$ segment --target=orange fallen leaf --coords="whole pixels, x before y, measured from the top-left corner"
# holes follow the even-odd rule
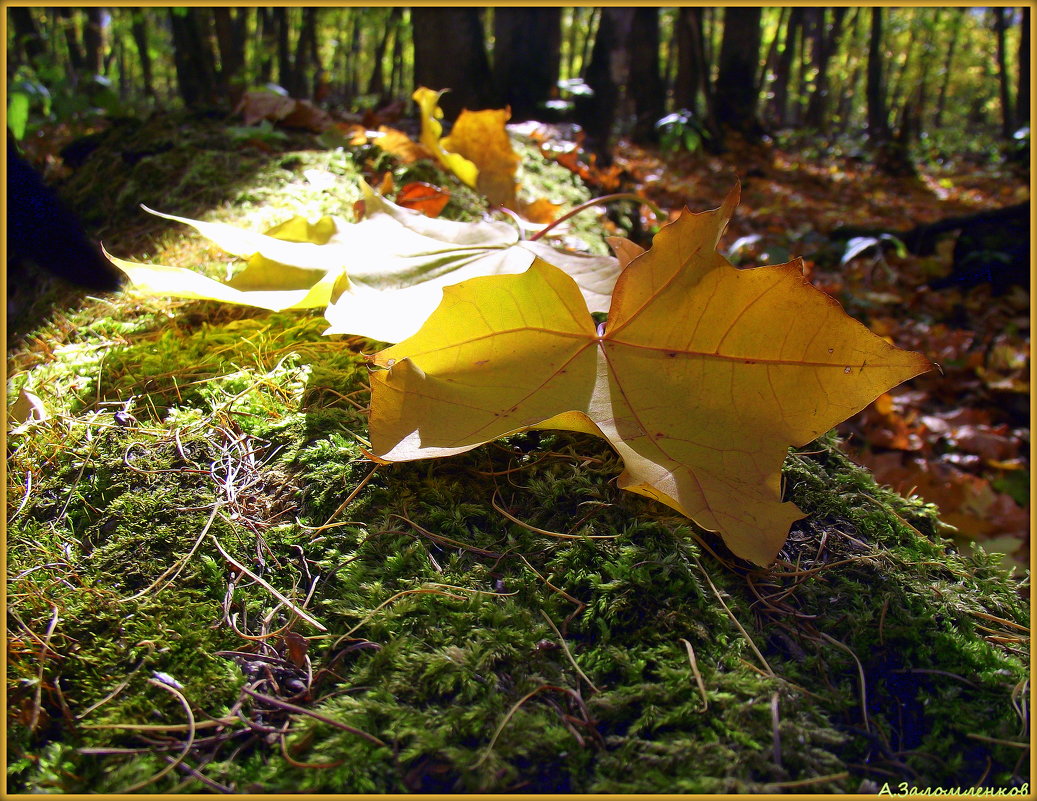
[[[445,289],[441,304],[415,335],[369,358],[374,367],[370,423],[372,451],[383,460],[398,461],[457,454],[507,434],[530,428],[561,428],[605,437],[626,463],[618,486],[665,503],[721,536],[734,553],[764,566],[773,560],[802,511],[781,499],[781,467],[789,445],[803,445],[871,402],[878,394],[932,367],[924,356],[891,346],[844,313],[838,303],[805,282],[797,262],[738,271],[716,251],[717,243],[738,201],[737,187],[718,210],[697,214],[687,212],[659,232],[650,250],[617,249],[623,271],[615,286],[608,322],[597,329],[576,284],[562,271],[538,259],[525,273],[472,279]]]
[[[398,193],[395,201],[398,206],[419,211],[428,217],[434,218],[439,216],[449,201],[450,193],[438,187],[424,182],[415,181],[404,185]]]
[[[432,158],[433,154],[428,148],[421,144],[415,142],[404,132],[381,125],[378,130],[382,134],[373,139],[374,144],[384,151],[398,158],[402,164],[409,164],[424,158]]]

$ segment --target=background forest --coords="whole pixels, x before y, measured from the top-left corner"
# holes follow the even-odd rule
[[[1029,788],[1030,342],[1030,7],[500,7],[6,7],[8,161],[34,182],[30,199],[60,197],[56,220],[28,211],[8,173],[7,356],[8,792],[653,792],[876,793],[883,787]],[[215,223],[303,248],[326,246],[327,225],[363,232],[389,200],[428,231],[492,222],[568,257],[607,257],[610,234],[648,248],[665,223],[719,206],[737,184],[741,200],[716,249],[739,269],[790,262],[873,333],[940,366],[892,389],[832,431],[785,454],[780,490],[804,512],[767,568],[739,559],[719,537],[666,506],[616,487],[624,462],[602,439],[571,431],[523,431],[449,458],[382,464],[372,461],[371,356],[381,345],[310,308],[257,307],[141,287],[64,282],[13,253],[27,239],[63,263],[114,271],[95,243],[126,265],[232,282],[252,267],[183,225]],[[503,154],[505,202],[452,167],[462,109],[489,109]],[[442,89],[443,138],[425,136],[417,88]],[[403,259],[393,235],[348,253],[359,262]],[[275,261],[259,292],[300,280],[298,268]],[[60,247],[80,223],[87,234],[72,259]]]
[[[274,82],[296,98],[309,98],[338,111],[374,110],[408,97],[417,85],[451,89],[441,103],[449,118],[461,109],[510,106],[514,120],[556,118],[569,113],[599,140],[615,131],[643,144],[659,139],[658,120],[676,114],[663,129],[685,145],[720,147],[729,130],[755,140],[766,134],[855,141],[865,133],[873,145],[893,140],[927,158],[994,155],[993,142],[1010,140],[1029,120],[1029,8],[951,8],[497,8],[50,8],[8,8],[9,120],[17,135],[48,120],[73,124],[100,112],[112,115],[139,113],[149,108],[233,106],[246,89]]]

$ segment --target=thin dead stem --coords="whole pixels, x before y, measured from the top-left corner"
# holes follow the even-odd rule
[[[699,711],[703,712],[707,711],[709,705],[706,687],[698,667],[694,650],[691,644],[687,639],[681,638],[680,641],[684,643],[687,651],[692,672],[696,682],[703,701],[703,707]]]
[[[210,538],[223,557],[238,571],[248,576],[262,586],[290,609],[298,616],[309,623],[320,631],[325,632],[329,631],[326,627],[291,601],[270,584],[250,570],[227,553],[220,544],[215,536],[210,535]]]
[[[157,781],[175,769],[182,763],[194,744],[196,729],[194,714],[186,697],[176,688],[166,683],[153,679],[148,679],[149,683],[174,695],[184,708],[188,721],[187,725],[188,737],[180,753],[164,768],[149,778],[125,788],[118,792],[124,794],[134,792]]]
[[[565,654],[579,675],[589,686],[596,694],[602,692],[587,676],[580,667],[576,661],[569,648],[564,637],[546,612],[541,608],[541,614],[559,639],[560,644]]]

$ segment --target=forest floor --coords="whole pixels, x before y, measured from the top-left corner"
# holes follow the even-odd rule
[[[950,268],[946,244],[932,257],[869,252],[845,264],[828,233],[843,225],[903,228],[1026,198],[1027,183],[998,167],[940,168],[911,181],[879,177],[863,162],[777,148],[716,157],[660,154],[621,144],[614,178],[670,211],[713,209],[739,179],[743,198],[721,247],[744,266],[804,256],[810,277],[877,332],[940,363],[943,372],[899,387],[833,434],[791,452],[783,472],[787,496],[804,511],[774,567],[754,569],[672,510],[615,488],[620,461],[603,442],[580,434],[527,432],[446,460],[375,467],[365,457],[368,340],[325,335],[322,315],[142,296],[130,291],[93,300],[57,288],[26,311],[8,348],[8,608],[9,792],[65,792],[877,792],[883,785],[1019,787],[1028,781],[1027,585],[1029,295],[1015,290],[994,298],[986,288],[932,292],[921,285]],[[420,179],[450,191],[445,217],[477,219],[480,198],[431,164],[399,164],[369,144],[330,149],[313,134],[245,129],[215,119],[161,117],[114,133],[63,183],[63,194],[116,255],[221,273],[229,258],[181,226],[146,216],[136,205],[262,230],[292,215],[352,214],[360,180],[395,188]],[[527,131],[519,177],[528,192],[569,208],[600,191],[544,155],[551,133]],[[646,208],[610,215],[587,210],[570,231],[604,253],[601,236],[650,226]],[[1010,555],[1013,564],[971,546],[976,540]]]

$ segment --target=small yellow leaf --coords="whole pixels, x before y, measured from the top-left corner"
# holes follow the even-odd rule
[[[478,167],[476,189],[495,205],[502,205],[510,209],[515,209],[515,176],[519,160],[512,147],[505,126],[510,116],[510,109],[491,109],[472,112],[465,108],[457,118],[449,136],[441,140],[442,147],[465,158]]]
[[[420,108],[422,125],[421,136],[421,143],[432,152],[441,163],[457,175],[464,183],[473,188],[477,188],[478,168],[470,161],[459,154],[446,151],[441,144],[442,125],[439,121],[443,115],[438,105],[438,101],[442,93],[421,86],[412,96]]]

